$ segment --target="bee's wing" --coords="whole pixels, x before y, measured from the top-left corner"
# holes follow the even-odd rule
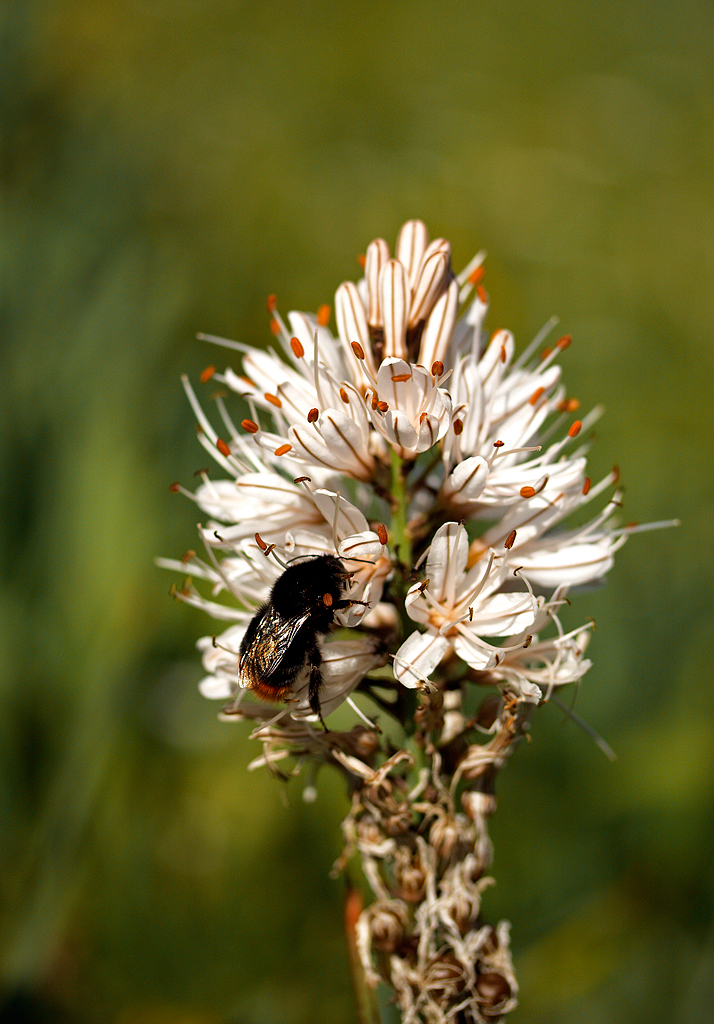
[[[242,652],[239,664],[240,673],[245,676],[247,685],[254,685],[269,678],[278,669],[294,639],[311,614],[309,610],[300,615],[289,618],[280,617],[272,605],[268,605],[264,613],[258,622],[246,650]]]

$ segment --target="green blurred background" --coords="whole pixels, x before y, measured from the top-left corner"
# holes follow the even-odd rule
[[[501,780],[494,830],[497,886],[485,898],[486,915],[510,917],[523,1000],[513,1019],[528,1024],[709,1021],[714,1000],[712,594],[712,325],[714,321],[714,8],[697,0],[588,4],[555,2],[240,3],[227,0],[12,0],[3,9],[4,152],[3,535],[0,844],[2,1021],[115,1022],[119,1024],[324,1024],[355,1019],[341,931],[341,884],[328,879],[345,802],[339,783],[321,777],[317,803],[245,765],[257,752],[241,726],[222,725],[195,688],[202,671],[193,644],[211,625],[168,597],[170,575],[153,567],[154,555],[178,556],[195,542],[196,508],[167,489],[206,464],[178,378],[225,356],[194,337],[200,329],[262,345],[268,338],[265,295],[276,291],[280,310],[317,308],[343,279],[359,276],[356,256],[376,234],[393,242],[401,221],[416,215],[453,242],[457,269],[480,247],[488,249],[489,326],[513,328],[521,349],[554,312],[575,343],[562,357],[569,393],[606,408],[592,457],[594,480],[618,462],[626,488],[624,521],[682,517],[680,529],[631,538],[604,588],[578,597],[567,623],[596,617],[592,668],[578,695],[577,710],[616,748],[614,765],[552,706],[535,716],[533,743],[521,748]]]

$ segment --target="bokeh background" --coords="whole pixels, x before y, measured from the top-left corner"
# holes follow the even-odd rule
[[[245,3],[229,0],[11,0],[3,9],[4,202],[2,391],[3,553],[0,737],[1,1021],[139,1024],[314,1024],[355,1020],[341,927],[342,884],[328,879],[346,801],[338,783],[321,777],[317,803],[246,765],[257,752],[240,726],[221,725],[195,690],[202,671],[193,643],[211,624],[169,598],[170,575],[152,566],[154,555],[178,556],[195,543],[196,509],[168,488],[206,464],[178,378],[226,355],[194,337],[202,330],[261,345],[269,339],[265,297],[275,291],[281,311],[328,303],[340,281],[360,275],[356,257],[377,234],[393,243],[401,221],[416,215],[453,242],[455,267],[486,247],[491,329],[510,327],[522,348],[553,313],[575,342],[563,357],[566,382],[585,408],[605,404],[592,457],[594,479],[618,463],[626,488],[624,520],[682,517],[679,529],[633,537],[623,550],[605,588],[578,597],[568,623],[595,616],[594,667],[578,694],[577,710],[618,752],[614,765],[553,707],[544,708],[501,781],[494,829],[497,886],[486,895],[486,914],[511,918],[522,999],[514,1023],[708,1022],[714,1001],[713,850],[714,728],[712,677],[712,404],[714,305],[714,9],[700,0],[412,2]]]

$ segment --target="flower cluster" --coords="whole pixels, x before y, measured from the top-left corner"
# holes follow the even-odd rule
[[[569,344],[566,336],[544,353],[515,356],[514,338],[502,329],[487,340],[482,329],[487,306],[481,254],[458,275],[452,271],[450,243],[443,239],[429,240],[425,225],[416,220],[403,226],[392,258],[384,239],[368,245],[362,280],[340,284],[335,297],[336,336],[328,329],[329,307],[314,314],[290,312],[287,326],[269,299],[275,347],[268,352],[213,338],[242,353],[242,371],[205,372],[246,403],[248,415],[236,426],[222,394],[214,398],[222,427],[214,429],[187,380],[185,386],[199,425],[199,438],[219,467],[222,479],[204,478],[193,498],[210,521],[200,532],[208,557],[161,562],[211,586],[211,597],[201,596],[190,581],[178,596],[230,624],[220,638],[201,641],[207,675],[200,687],[206,696],[232,702],[231,713],[263,722],[275,717],[275,707],[246,702],[237,656],[247,626],[288,559],[336,554],[353,575],[349,597],[369,606],[336,615],[337,626],[359,625],[359,637],[323,642],[322,715],[330,714],[371,670],[391,662],[390,685],[422,689],[488,674],[489,681],[535,703],[587,671],[586,633],[564,634],[556,616],[569,588],[603,577],[628,532],[612,528],[618,494],[594,517],[568,530],[560,522],[616,483],[615,471],[594,487],[586,474],[585,448],[576,441],[584,423],[572,417],[579,403],[566,397],[556,356]],[[313,720],[303,672],[280,726],[304,734],[300,720]],[[538,637],[548,625],[557,633],[547,641]],[[283,562],[264,556],[277,548]]]
[[[480,898],[491,857],[486,820],[495,805],[493,777],[527,730],[534,708],[587,671],[587,626],[567,633],[557,615],[570,589],[602,578],[632,528],[614,525],[621,495],[615,490],[602,507],[601,495],[617,486],[616,470],[594,485],[587,475],[585,435],[599,413],[577,419],[578,402],[567,396],[556,359],[570,343],[567,335],[540,352],[546,331],[517,359],[513,337],[505,329],[486,337],[482,253],[457,275],[452,269],[450,244],[442,238],[430,241],[424,224],[414,220],[402,226],[393,256],[382,238],[367,246],[362,280],[340,284],[334,299],[336,334],[329,329],[331,309],[280,316],[274,298],[268,301],[274,344],[268,351],[207,336],[241,355],[241,370],[207,368],[202,379],[223,386],[214,396],[217,430],[188,382],[184,382],[204,446],[219,468],[218,480],[205,471],[195,493],[173,486],[196,502],[208,521],[198,529],[206,554],[160,562],[187,577],[177,596],[227,624],[220,636],[202,638],[203,695],[223,701],[222,718],[251,721],[264,750],[252,765],[331,764],[345,774],[354,803],[344,826],[348,852],[357,849],[376,900],[359,918],[357,942],[368,983],[389,982],[407,1021],[497,1020],[515,1005],[517,987],[510,962],[507,924],[492,929],[480,920]],[[293,610],[274,607],[286,567],[320,558],[301,575]],[[378,724],[387,715],[401,723],[406,750],[397,751]],[[320,568],[329,564],[345,584],[337,593],[320,583]],[[322,725],[345,702],[351,706],[346,730]],[[225,400],[232,394],[243,403],[239,421]],[[358,690],[372,702],[361,707],[351,697]]]

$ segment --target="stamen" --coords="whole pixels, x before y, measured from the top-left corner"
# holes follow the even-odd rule
[[[339,390],[340,398],[345,404],[349,404],[349,397],[345,388],[341,386]]]
[[[478,285],[482,280],[485,275],[485,266],[481,264],[472,271],[472,272],[467,279],[468,283],[474,286]]]
[[[402,374],[391,376],[391,381],[397,383],[401,382],[405,382],[411,379],[411,373]]]
[[[282,403],[279,397],[275,395],[268,393],[264,393],[264,397],[266,401],[278,408],[282,408]]]
[[[591,486],[591,479],[587,476],[584,481],[582,489],[582,493],[584,496],[588,494]]]
[[[286,454],[292,450],[292,445],[287,443],[280,446],[274,451],[274,455],[279,457]]]
[[[457,436],[461,435],[463,431],[463,421],[458,419],[454,421],[452,426],[454,434]]]
[[[356,358],[362,362],[365,358],[365,354],[363,349],[361,345],[356,341],[351,342],[351,347],[354,353]]]
[[[241,423],[241,427],[247,432],[253,434],[257,434],[260,429],[258,424],[252,420],[244,419]]]
[[[319,326],[326,326],[329,322],[331,314],[331,308],[329,304],[321,304],[317,311],[316,319]]]
[[[506,539],[504,543],[504,547],[509,550],[512,548],[515,542],[517,534],[517,530],[513,529]]]
[[[318,333],[315,329],[314,336],[313,372],[315,389],[321,409],[327,408],[321,392],[319,377],[319,354]]]
[[[580,405],[580,400],[573,398],[565,399],[555,404],[556,410],[563,413],[568,413],[576,411]]]
[[[381,544],[386,546],[388,542],[388,532],[385,525],[380,523],[377,529],[377,533]]]
[[[213,377],[216,372],[216,367],[213,365],[209,365],[202,371],[199,378],[201,383],[205,383]]]
[[[571,426],[568,431],[568,436],[573,438],[579,434],[582,427],[582,422],[577,419]]]
[[[220,453],[226,457],[228,457],[232,454],[230,448],[226,442],[219,437],[216,441],[216,446]]]
[[[522,498],[532,498],[536,493],[535,489],[531,486],[523,486],[519,492]]]
[[[431,368],[431,374],[436,378],[440,378],[444,373],[444,363],[440,360],[435,360]]]
[[[315,423],[319,418],[319,411],[316,407],[309,410],[306,418],[309,423]]]
[[[298,338],[292,336],[290,340],[290,345],[294,354],[297,359],[300,359],[304,357],[304,348]]]

